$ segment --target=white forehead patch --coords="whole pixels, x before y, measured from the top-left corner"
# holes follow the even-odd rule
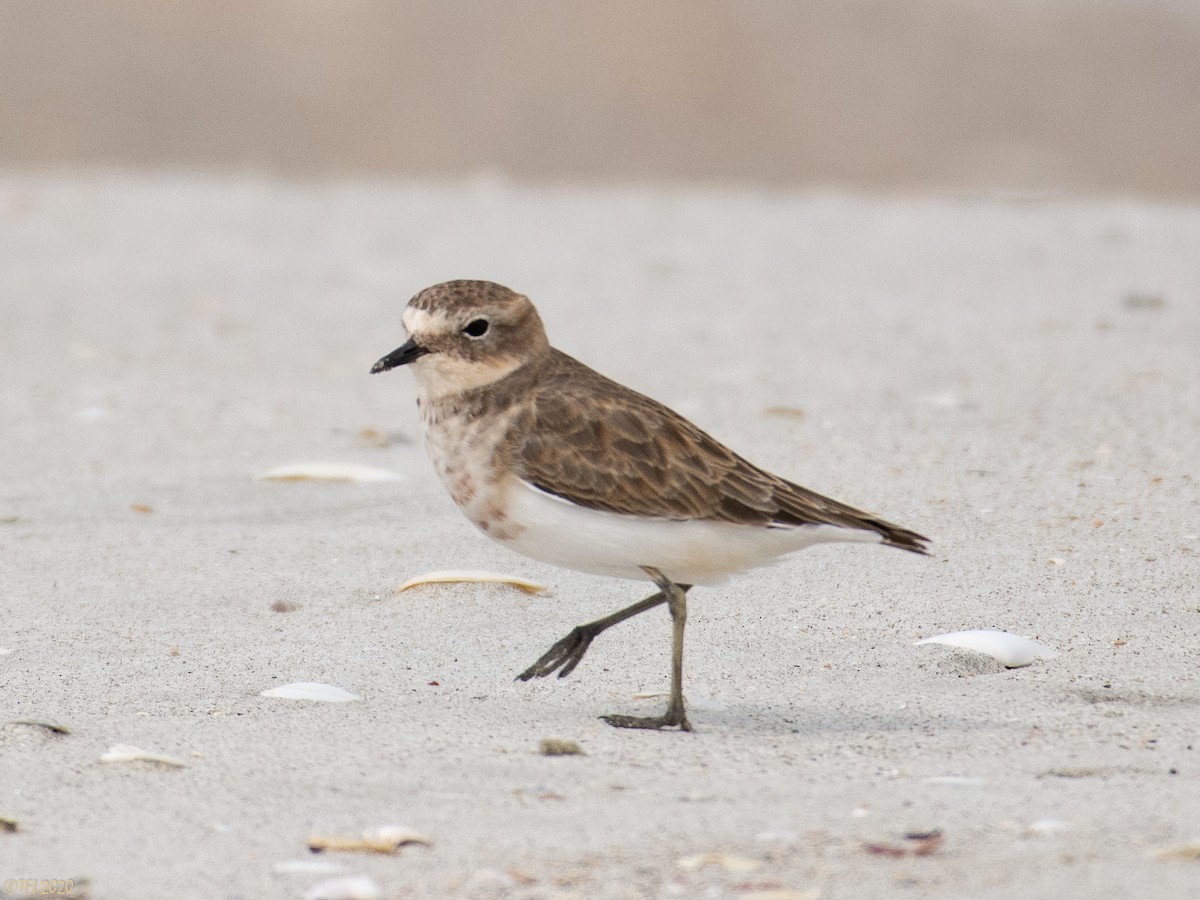
[[[450,330],[448,319],[443,311],[432,312],[407,306],[402,315],[402,320],[406,330],[411,335],[420,333],[427,334]]]

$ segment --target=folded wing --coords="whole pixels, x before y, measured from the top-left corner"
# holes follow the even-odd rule
[[[517,451],[522,477],[537,488],[585,507],[617,513],[671,519],[703,519],[758,526],[830,525],[879,533],[885,544],[925,554],[926,537],[787,481],[753,465],[662,404],[603,377],[567,355],[552,350],[553,357],[537,384],[535,418]]]

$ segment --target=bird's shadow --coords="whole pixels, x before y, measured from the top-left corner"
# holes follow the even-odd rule
[[[971,717],[931,714],[909,709],[887,711],[818,709],[807,707],[744,704],[716,709],[692,708],[689,713],[695,728],[701,733],[708,729],[731,733],[783,736],[797,734],[815,737],[830,735],[911,734],[924,737],[941,733],[996,731],[1005,728],[1002,723],[983,716]]]

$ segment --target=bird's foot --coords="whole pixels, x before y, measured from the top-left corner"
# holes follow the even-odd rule
[[[590,625],[576,626],[568,635],[558,641],[541,657],[532,665],[517,676],[518,680],[527,681],[535,677],[545,677],[558,670],[558,678],[566,677],[581,661],[592,641],[600,631]]]
[[[670,727],[678,727],[680,731],[691,732],[693,728],[687,717],[683,701],[678,703],[672,702],[662,716],[642,717],[623,715],[606,715],[599,717],[613,727],[624,728],[657,730]]]

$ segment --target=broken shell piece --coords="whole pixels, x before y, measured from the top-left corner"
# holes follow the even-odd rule
[[[348,876],[325,880],[315,885],[304,895],[306,900],[382,900],[383,892],[376,882],[368,876]]]
[[[100,758],[100,762],[129,762],[142,761],[170,767],[182,767],[186,765],[183,761],[173,757],[144,750],[135,746],[126,744],[114,745],[104,754]]]
[[[944,841],[944,836],[940,828],[925,832],[909,832],[904,835],[905,840],[911,843],[900,845],[892,843],[872,842],[867,842],[862,845],[864,850],[871,855],[893,858],[900,858],[908,856],[922,857],[934,854]]]
[[[684,857],[677,860],[677,866],[682,869],[690,871],[698,870],[707,866],[716,866],[729,872],[738,873],[749,872],[760,868],[762,864],[759,860],[720,852],[709,852]]]
[[[389,482],[402,480],[403,476],[393,471],[358,463],[328,462],[314,462],[283,465],[275,467],[256,475],[256,480],[287,481],[334,481],[363,483],[368,482]]]
[[[927,856],[933,854],[940,847],[944,840],[943,832],[939,829],[934,829],[926,832],[910,832],[905,834],[905,839],[915,843],[911,851],[913,856]]]
[[[13,649],[9,648],[4,648],[0,647],[0,655],[5,655],[13,653]]]
[[[15,833],[19,831],[19,824],[17,820],[6,817],[0,817],[0,832]]]
[[[1169,847],[1165,847],[1155,851],[1154,856],[1161,860],[1200,860],[1200,838],[1186,843]]]
[[[968,630],[945,634],[917,641],[915,645],[936,643],[975,651],[992,657],[1008,668],[1025,667],[1038,658],[1053,658],[1058,655],[1053,649],[1029,639],[1002,631],[992,630]]]
[[[419,585],[441,583],[497,583],[510,585],[530,594],[546,591],[544,586],[520,577],[476,570],[445,570],[430,572],[411,578],[395,589],[397,594]]]
[[[19,719],[7,722],[6,725],[16,725],[25,726],[42,729],[53,734],[62,735],[67,735],[71,733],[70,727],[55,723],[29,719]]]
[[[361,699],[357,696],[335,685],[310,682],[298,682],[262,691],[261,696],[273,698],[330,702],[347,702]]]
[[[404,846],[411,845],[431,846],[432,842],[429,838],[403,826],[389,825],[368,830],[363,833],[363,840],[379,852],[389,852],[397,850]]]
[[[382,853],[395,853],[405,846],[412,845],[432,846],[430,839],[403,826],[390,825],[364,831],[359,838],[331,837],[315,837],[308,840],[308,847],[312,852],[335,851],[360,851]]]
[[[574,740],[547,738],[540,741],[539,752],[545,756],[558,756],[585,755],[584,749]]]

